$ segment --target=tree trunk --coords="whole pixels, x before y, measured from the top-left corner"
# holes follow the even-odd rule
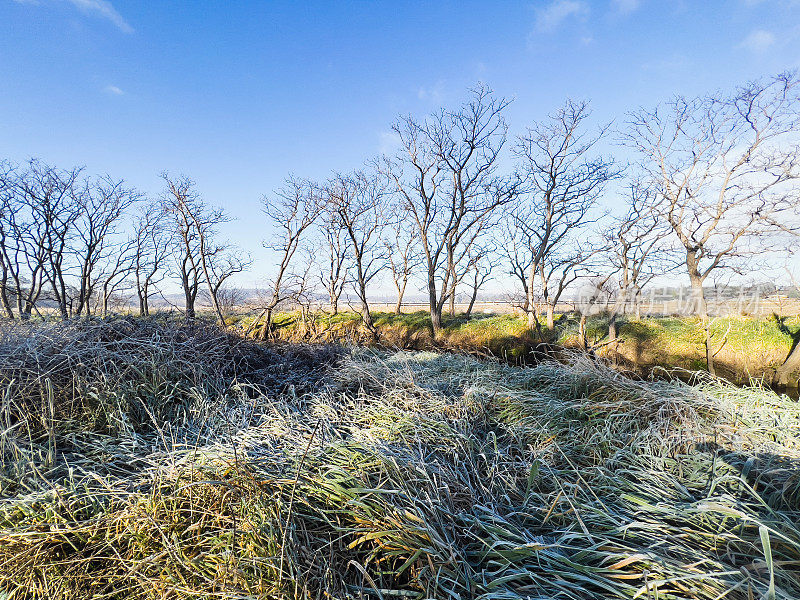
[[[536,307],[534,295],[534,284],[535,270],[532,265],[530,274],[531,280],[527,286],[526,295],[526,308],[528,319],[528,327],[531,332],[535,331],[539,332],[539,325],[536,313]]]
[[[547,325],[548,329],[552,331],[554,328],[554,306],[548,302],[547,307]]]
[[[637,321],[641,321],[641,290],[637,288],[634,297],[634,303],[635,317]]]
[[[477,285],[473,288],[473,292],[471,296],[470,301],[467,308],[466,314],[466,318],[468,321],[471,317],[471,314],[477,297],[478,291],[478,287]]]
[[[434,273],[429,268],[428,279],[429,307],[434,339],[442,330],[441,308],[437,302],[436,285]]]
[[[585,313],[582,313],[580,317],[579,326],[579,336],[584,350],[588,350],[587,324],[587,318]]]
[[[185,292],[185,315],[188,320],[193,320],[196,315],[194,299],[187,289]]]
[[[358,287],[356,291],[359,297],[361,304],[361,315],[363,324],[371,334],[373,339],[377,340],[378,335],[372,319],[367,298],[366,284],[367,285],[362,265],[361,255],[357,254],[357,258],[356,262],[357,270],[357,281]]]
[[[216,290],[212,290],[211,286],[209,286],[209,291],[215,311],[220,322],[220,326],[224,329],[226,325],[225,319],[219,303]]]
[[[686,263],[691,285],[691,310],[697,315],[704,319],[708,317],[707,303],[704,295],[703,282],[703,277],[700,275],[696,250],[687,250]]]
[[[273,313],[274,307],[268,307],[266,310],[265,321],[264,326],[261,331],[259,337],[262,341],[267,339],[267,336],[272,334],[272,323]]]
[[[800,343],[795,343],[792,348],[789,354],[782,365],[776,369],[775,375],[772,383],[778,386],[785,387],[789,385],[791,375],[796,372],[800,371]]]
[[[530,332],[535,333],[539,341],[544,341],[544,336],[542,330],[541,324],[539,320],[537,305],[533,302],[529,307],[527,312],[528,326]]]
[[[53,292],[61,317],[65,320],[69,318],[69,313],[67,305],[66,291],[66,287],[63,281],[63,275],[59,272],[59,267],[53,266],[54,271],[51,276],[51,280]]]
[[[528,328],[532,331],[536,330],[538,321],[536,314],[536,307],[534,303],[529,302],[526,310],[527,314],[527,318]]]
[[[402,286],[396,286],[398,293],[397,301],[395,307],[394,313],[397,315],[400,315],[402,311],[402,304],[404,293],[407,284],[405,281]]]
[[[437,307],[433,307],[431,314],[431,320],[433,332],[435,338],[443,330],[442,321],[442,317],[441,310]]]
[[[69,314],[67,306],[65,299],[61,298],[57,300],[59,309],[60,315],[63,320],[67,320],[69,318]]]
[[[716,376],[716,371],[714,363],[714,354],[712,345],[710,323],[706,315],[703,317],[705,338],[705,349],[708,372],[713,376]]]
[[[624,314],[627,304],[627,290],[623,287],[618,298],[616,298],[613,309],[611,312],[609,324],[609,341],[616,341],[618,332],[617,329],[617,318],[621,308]]]
[[[707,303],[704,294],[702,280],[693,278],[691,281],[692,291],[691,289],[693,311],[703,319],[707,319],[708,315]]]
[[[16,290],[16,299],[17,313],[21,320],[26,320],[24,315],[25,311],[24,309],[22,289],[17,281]]]
[[[148,296],[148,292],[145,287],[145,289],[138,289],[137,293],[139,301],[139,316],[149,316]]]
[[[376,340],[378,336],[377,329],[374,324],[369,307],[368,303],[362,299],[361,314],[363,324]]]
[[[8,295],[7,287],[5,282],[3,282],[0,291],[0,299],[2,302],[2,307],[5,312],[8,319],[13,320],[14,318],[14,314],[9,300]]]

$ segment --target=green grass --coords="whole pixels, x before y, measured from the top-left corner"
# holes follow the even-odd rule
[[[720,364],[729,376],[746,381],[750,378],[761,378],[773,367],[778,366],[785,358],[791,346],[791,339],[780,331],[774,319],[765,317],[730,317],[711,320],[712,347],[717,354],[716,362]],[[700,319],[692,317],[675,318],[675,317],[630,322],[622,326],[621,333],[630,343],[640,344],[646,363],[667,367],[677,366],[690,369],[705,369],[705,334]],[[800,326],[800,320],[795,318],[787,323],[793,330]]]
[[[322,347],[257,345],[204,326],[122,320],[4,331],[0,346],[2,487],[0,503],[0,592],[11,598],[474,598],[484,600],[527,598],[603,599],[612,598],[739,600],[800,597],[800,405],[760,388],[739,388],[702,378],[696,386],[664,381],[635,381],[585,358],[566,364],[548,362],[524,369],[452,354],[353,349],[348,355]],[[481,324],[491,331],[514,323],[500,318]]]
[[[443,333],[434,340],[428,312],[423,311],[398,315],[391,313],[374,313],[373,317],[383,345],[409,349],[444,349],[489,354],[515,362],[528,356],[540,340],[528,330],[525,318],[511,314],[494,315],[477,314],[468,320],[463,315],[443,316]],[[701,320],[695,317],[668,317],[637,320],[623,316],[618,323],[620,343],[602,351],[606,355],[621,359],[626,366],[648,372],[654,368],[705,370],[705,334]],[[783,362],[791,346],[791,338],[780,331],[773,317],[734,316],[711,320],[712,343],[718,369],[722,375],[740,383],[770,377],[771,371]],[[294,312],[277,316],[279,338],[291,341],[336,341],[372,343],[371,335],[363,331],[357,313],[345,312],[335,316],[315,314],[311,328],[300,327],[300,316]],[[545,330],[547,340],[568,347],[580,347],[577,316],[564,314],[553,333]],[[608,334],[608,318],[601,315],[590,317],[587,323],[587,336],[590,344],[604,344]],[[787,319],[787,324],[792,331],[800,329],[800,318]],[[244,320],[240,326],[246,329],[250,321]]]

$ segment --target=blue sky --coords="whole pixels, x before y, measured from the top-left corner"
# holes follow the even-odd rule
[[[21,161],[32,155],[61,166],[86,165],[90,172],[111,174],[155,195],[160,189],[158,175],[163,169],[192,176],[207,201],[225,207],[237,220],[226,233],[254,252],[257,262],[249,280],[258,281],[269,265],[257,248],[267,233],[258,198],[278,186],[288,172],[322,179],[333,170],[349,170],[392,145],[389,127],[399,113],[423,113],[460,100],[468,86],[483,80],[501,94],[515,99],[507,115],[515,131],[557,107],[567,97],[591,99],[597,121],[623,120],[626,109],[653,105],[675,93],[692,94],[731,87],[748,79],[800,66],[800,0],[547,0],[525,2],[247,2],[96,0],[0,0],[0,157]]]

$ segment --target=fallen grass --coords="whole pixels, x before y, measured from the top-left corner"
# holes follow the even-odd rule
[[[436,598],[564,598],[731,599],[800,598],[800,405],[762,389],[742,389],[701,377],[696,384],[634,381],[604,366],[576,357],[570,364],[544,363],[525,369],[449,354],[257,346],[206,327],[124,320],[5,334],[2,347],[4,485],[0,507],[0,588],[8,598]],[[128,402],[87,400],[87,389],[103,397],[126,390]],[[100,405],[107,416],[94,418]]]

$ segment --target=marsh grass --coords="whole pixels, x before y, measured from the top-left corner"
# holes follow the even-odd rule
[[[3,425],[3,497],[0,506],[0,589],[10,598],[560,598],[735,599],[800,597],[800,405],[761,388],[740,389],[702,376],[693,385],[662,381],[637,381],[576,355],[569,364],[545,363],[525,370],[454,354],[256,345],[207,326],[121,320],[4,332],[2,345]]]

